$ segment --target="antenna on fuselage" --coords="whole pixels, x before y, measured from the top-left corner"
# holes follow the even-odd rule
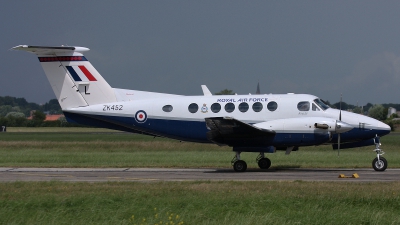
[[[212,94],[206,85],[201,85],[201,86],[203,93],[204,96],[212,96]]]
[[[259,81],[258,82],[257,87],[256,94],[261,94],[260,90]]]

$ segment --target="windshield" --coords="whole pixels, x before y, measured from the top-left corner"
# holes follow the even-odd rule
[[[324,103],[321,99],[315,99],[314,101],[319,107],[325,111],[325,110],[329,108],[329,106]]]

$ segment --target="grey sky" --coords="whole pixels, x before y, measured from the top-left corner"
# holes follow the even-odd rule
[[[3,1],[0,6],[0,56],[1,60],[0,85],[0,96],[8,95],[25,98],[29,101],[43,103],[55,97],[38,61],[34,55],[22,52],[8,51],[11,47],[22,44],[35,45],[73,45],[91,48],[85,55],[109,83],[112,87],[189,95],[202,95],[200,85],[206,84],[213,93],[226,88],[232,89],[239,94],[255,93],[258,80],[263,93],[285,93],[289,92],[313,94],[333,103],[339,101],[342,92],[344,101],[352,104],[381,103],[400,103],[400,1],[168,1]]]

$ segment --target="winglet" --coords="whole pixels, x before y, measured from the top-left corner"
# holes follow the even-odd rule
[[[201,86],[204,96],[212,96],[212,94],[209,89],[208,89],[206,85],[201,85]]]

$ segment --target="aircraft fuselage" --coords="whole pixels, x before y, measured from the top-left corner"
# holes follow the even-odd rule
[[[324,109],[313,101],[320,98],[312,95],[302,94],[289,94],[277,95],[269,94],[267,95],[232,95],[163,97],[125,101],[95,105],[65,110],[67,118],[74,122],[79,117],[87,117],[113,124],[117,124],[133,131],[186,141],[199,142],[211,142],[206,135],[209,130],[206,125],[205,118],[216,117],[231,117],[262,129],[274,130],[277,135],[250,143],[239,143],[234,145],[263,146],[269,145],[276,146],[307,146],[333,143],[337,143],[337,135],[335,131],[335,124],[339,117],[339,110],[330,108]],[[390,132],[389,126],[372,118],[363,115],[342,111],[342,121],[350,125],[352,129],[342,134],[341,139],[343,143],[373,138],[377,135],[382,136]],[[315,127],[315,123],[328,124],[330,128],[322,130]],[[194,107],[191,112],[189,107]],[[88,121],[88,125],[97,125],[92,124]]]

